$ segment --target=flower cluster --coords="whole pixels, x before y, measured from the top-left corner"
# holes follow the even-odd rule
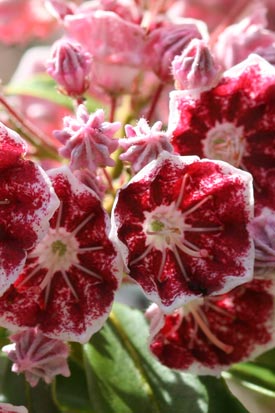
[[[12,371],[24,373],[31,386],[36,386],[40,378],[49,384],[57,374],[70,375],[66,360],[70,354],[67,342],[87,343],[108,319],[116,293],[126,278],[138,284],[151,304],[146,313],[150,326],[149,346],[153,355],[168,367],[197,374],[218,374],[235,363],[250,359],[275,346],[275,306],[274,302],[275,244],[275,34],[265,15],[273,11],[263,5],[258,15],[254,5],[232,9],[224,23],[214,30],[220,15],[209,12],[205,1],[201,0],[191,7],[191,1],[161,1],[107,0],[68,2],[61,0],[47,0],[45,12],[50,24],[62,33],[43,61],[34,61],[34,54],[28,54],[29,73],[43,72],[54,79],[60,102],[38,101],[48,125],[44,130],[36,97],[17,96],[17,102],[0,95],[4,115],[0,113],[0,215],[0,326],[14,332],[9,338],[13,343],[2,348],[13,362]],[[30,35],[36,36],[38,22],[35,13],[42,2],[20,1],[20,14],[30,9]],[[14,1],[5,1],[10,31],[15,37],[15,24],[25,31],[14,14]],[[0,411],[24,412],[25,408],[0,405]],[[216,1],[222,10],[228,8],[228,1]],[[26,116],[19,114],[16,105],[24,109]],[[33,105],[30,118],[26,105]],[[22,133],[23,139],[15,130],[15,124]]]

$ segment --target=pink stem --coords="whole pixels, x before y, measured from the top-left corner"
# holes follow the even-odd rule
[[[162,82],[158,87],[156,91],[154,96],[153,97],[150,108],[149,107],[148,113],[146,117],[149,123],[152,118],[157,104],[163,89],[164,85]]]

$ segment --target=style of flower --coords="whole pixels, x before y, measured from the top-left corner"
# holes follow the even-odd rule
[[[27,151],[27,145],[16,132],[6,127],[4,124],[0,123],[0,191],[1,195],[0,204],[0,258],[1,262],[0,273],[0,294],[2,294],[16,279],[24,265],[27,251],[36,246],[41,239],[46,233],[49,227],[49,221],[53,215],[59,204],[49,179],[43,170],[38,165],[33,162],[23,158]]]
[[[181,305],[199,297],[224,293],[252,278],[254,259],[254,249],[252,239],[248,234],[247,225],[252,219],[253,212],[252,179],[251,175],[220,161],[201,160],[197,157],[181,157],[164,151],[156,161],[150,163],[131,179],[129,183],[119,190],[113,207],[111,236],[118,244],[130,276],[140,284],[148,298],[157,303],[167,313]]]
[[[0,413],[28,413],[27,409],[23,406],[16,406],[6,403],[0,403]]]
[[[275,211],[268,208],[263,208],[261,212],[258,216],[253,219],[249,226],[249,229],[255,243],[255,272],[259,275],[275,274]]]
[[[64,130],[54,131],[54,135],[64,146],[59,150],[60,154],[66,158],[70,159],[70,167],[73,171],[86,168],[93,172],[99,167],[114,166],[115,164],[114,160],[109,155],[116,150],[118,146],[118,141],[113,136],[121,126],[120,122],[110,122],[104,121],[104,113],[103,109],[99,109],[90,115],[84,105],[79,105],[77,111],[75,120],[70,116],[64,117]]]
[[[12,371],[18,374],[20,373],[24,373],[26,379],[33,388],[38,384],[40,378],[48,384],[52,382],[57,375],[62,375],[66,377],[70,376],[70,372],[67,361],[69,354],[69,346],[61,341],[59,340],[49,338],[44,335],[36,328],[29,328],[13,335],[9,337],[13,343],[5,346],[1,350],[7,354],[8,358],[13,362]]]
[[[173,148],[169,141],[169,138],[166,132],[162,131],[162,122],[158,121],[151,128],[148,124],[145,118],[141,118],[135,127],[128,125],[125,126],[126,135],[126,139],[119,139],[119,146],[126,152],[120,155],[120,159],[124,161],[129,162],[134,173],[139,171],[151,161],[157,158],[162,151],[173,152]]]
[[[227,370],[232,364],[252,359],[275,346],[275,339],[274,314],[275,316],[274,298],[271,290],[274,286],[272,280],[254,280],[235,289],[224,295],[195,300],[176,310],[172,314],[164,315],[155,303],[149,309],[147,318],[151,321],[153,327],[150,337],[150,348],[152,352],[162,363],[170,368],[182,370],[188,373],[203,375],[219,375],[222,370]]]
[[[66,166],[49,171],[49,175],[60,201],[60,206],[50,222],[50,230],[37,247],[30,251],[26,264],[19,278],[0,299],[0,324],[13,330],[17,328],[38,327],[41,332],[49,337],[63,340],[84,342],[88,341],[92,334],[101,328],[107,317],[114,298],[114,294],[118,286],[121,272],[119,256],[108,237],[109,227],[109,219],[107,213],[102,209],[100,201],[94,192],[76,179]]]
[[[208,91],[202,92],[200,96],[195,98],[186,95],[185,91],[173,91],[170,96],[170,110],[168,130],[172,137],[171,141],[176,152],[182,155],[195,155],[212,159],[218,159],[228,162],[249,172],[253,175],[256,200],[260,205],[274,207],[275,203],[275,149],[274,144],[275,116],[275,91],[274,87],[275,77],[275,68],[263,59],[256,55],[251,55],[248,59],[224,73],[223,77],[217,86]]]

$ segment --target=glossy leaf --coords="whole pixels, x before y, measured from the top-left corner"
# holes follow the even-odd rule
[[[141,312],[122,305],[116,305],[107,323],[102,330],[93,337],[90,343],[84,345],[84,357],[92,412],[99,413],[213,413],[221,411],[225,413],[243,413],[248,412],[228,390],[223,380],[210,377],[199,378],[191,375],[176,372],[161,365],[150,353],[147,348],[148,326]]]

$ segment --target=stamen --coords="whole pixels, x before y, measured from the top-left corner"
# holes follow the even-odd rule
[[[213,197],[212,195],[208,195],[188,210],[182,213],[183,216],[186,216],[200,208],[200,207],[210,199],[214,198]]]
[[[56,231],[58,231],[60,227],[61,223],[61,219],[63,210],[63,201],[60,201],[60,204],[57,217],[56,225],[55,227]]]
[[[165,281],[166,277],[163,276],[163,272],[166,260],[167,253],[165,249],[163,253],[162,252],[162,257],[160,266],[157,278],[159,282],[161,282]]]
[[[71,291],[73,295],[76,299],[78,302],[79,300],[79,298],[70,280],[65,271],[61,271],[61,273],[67,285]]]
[[[101,281],[103,280],[101,276],[98,274],[90,270],[79,264],[75,263],[74,265],[73,263],[73,266],[86,273],[96,278]]]
[[[39,286],[42,290],[47,287],[50,282],[51,284],[52,277],[53,279],[54,272],[50,269],[49,269],[41,282]]]
[[[75,230],[70,233],[75,236],[92,218],[94,215],[94,213],[91,214],[84,219],[84,220],[74,229]]]
[[[30,280],[38,271],[42,269],[42,267],[43,266],[40,265],[36,266],[30,274],[25,278],[21,281],[18,282],[17,287],[21,287],[22,286]]]
[[[146,257],[146,255],[150,252],[153,247],[153,244],[149,245],[141,255],[129,263],[130,266],[131,264],[131,266],[135,264],[141,260]]]
[[[182,180],[181,186],[178,198],[176,204],[176,208],[177,208],[181,205],[184,194],[184,192],[186,184],[187,178],[190,176],[187,174],[185,174]]]
[[[207,254],[209,253],[205,250],[204,249],[200,250],[197,251],[197,250],[190,249],[186,244],[185,246],[185,240],[183,240],[183,243],[177,242],[176,245],[181,251],[195,258],[198,258],[205,257],[206,253]]]
[[[212,232],[224,230],[222,226],[218,226],[216,227],[191,227],[186,229],[184,228],[185,231],[192,232]]]
[[[174,249],[173,247],[173,252],[175,256],[177,262],[179,266],[181,271],[184,278],[188,283],[189,279],[189,276],[188,278],[187,273],[182,262],[179,254],[176,247]]]
[[[233,350],[233,346],[225,344],[214,335],[209,328],[202,318],[200,313],[199,313],[198,309],[193,309],[191,308],[190,310],[193,316],[195,321],[199,326],[205,335],[213,345],[225,352],[226,354],[230,354]]]
[[[103,250],[103,247],[101,246],[97,246],[99,247],[91,247],[83,248],[79,248],[78,253],[79,254],[87,252],[92,252],[96,251]]]

